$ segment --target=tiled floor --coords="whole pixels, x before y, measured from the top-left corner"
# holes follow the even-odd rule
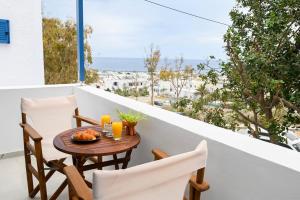
[[[17,157],[9,158],[0,160],[0,182],[1,180],[0,189],[0,200],[27,200],[32,199],[28,197],[26,179],[24,159],[23,155]],[[48,196],[52,194],[62,182],[64,180],[64,176],[59,173],[55,173],[48,182],[47,184]],[[59,196],[58,200],[68,200],[68,194],[66,188],[60,196]],[[89,173],[85,173],[87,179],[91,181],[91,172],[87,172]],[[40,199],[38,193],[34,199]],[[69,160],[67,160],[67,164],[71,164]]]

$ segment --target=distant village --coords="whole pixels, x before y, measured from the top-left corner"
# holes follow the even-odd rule
[[[148,72],[123,72],[107,71],[99,72],[100,81],[96,86],[100,88],[111,92],[118,93],[118,91],[122,91],[126,90],[131,91],[147,91],[140,95],[136,95],[139,97],[135,99],[148,103],[149,103],[149,94],[151,91],[149,76]],[[168,106],[175,101],[174,98],[176,96],[176,92],[173,87],[170,81],[160,80],[158,77],[154,85],[154,92],[155,100],[154,104],[160,106]],[[179,95],[180,98],[187,97],[185,98],[193,99],[197,98],[197,89],[201,83],[201,81],[196,75],[190,77],[186,82],[181,91]],[[215,86],[212,85],[208,87],[213,90],[217,87],[221,87],[223,83],[223,79],[219,79],[222,80]],[[127,96],[132,96],[131,94]]]
[[[151,83],[149,74],[146,72],[126,72],[106,71],[98,72],[100,78],[100,82],[96,84],[96,87],[101,88],[101,89],[134,99],[142,102],[150,104]],[[172,106],[176,101],[176,91],[172,85],[170,81],[164,81],[159,78],[159,72],[157,72],[156,77],[157,77],[154,86],[154,105],[171,111]],[[181,98],[185,98],[193,100],[199,98],[199,94],[196,89],[204,82],[195,74],[188,79],[183,86],[179,96]],[[279,144],[287,148],[300,152],[300,130],[298,126],[296,127],[290,127],[288,131],[285,132],[285,137],[287,141],[287,144],[283,143]],[[207,85],[208,90],[212,91],[222,87],[226,80],[225,78],[219,76],[219,82],[215,85]],[[248,128],[241,123],[239,123],[239,127],[237,131],[241,134],[250,136]],[[217,101],[213,103],[208,106],[219,106]],[[267,131],[262,129],[261,128],[262,134],[267,135]],[[134,91],[139,91],[139,93],[134,93]]]

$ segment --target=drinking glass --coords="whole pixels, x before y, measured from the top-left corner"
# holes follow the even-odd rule
[[[112,125],[112,133],[114,140],[120,140],[122,135],[122,130],[123,126],[122,122],[113,122]]]
[[[102,115],[101,118],[101,124],[102,128],[104,128],[104,124],[108,124],[112,122],[111,121],[110,115]]]
[[[107,137],[113,137],[112,134],[112,123],[105,123],[104,125],[104,129],[103,127],[102,131],[105,135]]]

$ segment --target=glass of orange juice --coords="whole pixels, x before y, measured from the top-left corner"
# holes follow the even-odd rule
[[[123,126],[122,122],[112,122],[112,133],[114,140],[120,140],[122,135],[122,130]]]
[[[104,128],[104,124],[108,124],[112,122],[111,121],[110,115],[102,115],[101,118],[101,124],[102,128]]]

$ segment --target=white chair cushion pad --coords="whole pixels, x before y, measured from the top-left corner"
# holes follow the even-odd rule
[[[43,158],[48,162],[54,160],[58,160],[64,158],[66,158],[70,156],[70,154],[67,154],[57,150],[54,146],[52,141],[43,141],[42,139],[42,148]]]

